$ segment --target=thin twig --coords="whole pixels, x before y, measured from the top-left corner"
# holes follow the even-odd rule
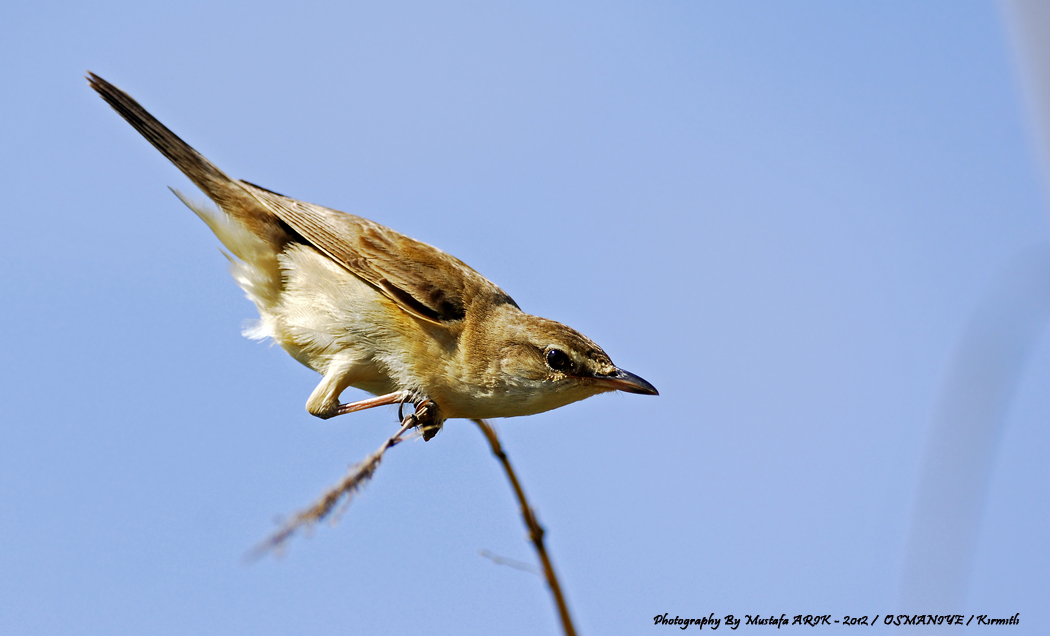
[[[284,524],[282,528],[254,548],[248,555],[248,560],[256,560],[268,552],[283,547],[287,540],[302,528],[309,528],[328,517],[338,504],[343,501],[343,509],[347,505],[355,492],[372,477],[386,450],[400,442],[404,433],[417,424],[417,419],[414,413],[403,419],[401,428],[375,451],[359,463],[352,466],[340,483],[326,491],[312,506],[299,512]]]
[[[521,513],[531,540],[540,558],[548,585],[554,598],[562,624],[565,636],[575,636],[576,633],[560,586],[544,544],[544,530],[536,519],[535,514],[528,502],[518,479],[507,457],[493,428],[483,419],[474,419],[475,424],[479,427],[489,443],[493,453],[501,462],[521,507]]]

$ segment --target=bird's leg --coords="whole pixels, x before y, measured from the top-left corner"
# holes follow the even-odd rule
[[[436,403],[427,398],[419,399],[419,395],[409,391],[399,391],[351,403],[341,404],[330,410],[311,410],[311,405],[308,401],[308,410],[316,416],[326,419],[340,415],[386,405],[399,404],[398,416],[403,426],[410,423],[421,431],[424,441],[428,441],[434,437],[441,428],[445,419],[441,413]],[[413,413],[406,416],[402,415],[404,403],[419,400]]]
[[[340,415],[363,410],[380,406],[402,403],[412,395],[407,391],[396,392],[374,397],[351,403],[341,404],[331,412],[320,416],[326,419]]]

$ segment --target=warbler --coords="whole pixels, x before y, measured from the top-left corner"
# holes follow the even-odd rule
[[[87,80],[95,91],[214,202],[218,210],[191,201],[174,189],[175,194],[208,225],[230,253],[230,272],[258,310],[261,319],[244,333],[251,338],[272,338],[298,361],[323,376],[305,404],[308,412],[322,419],[386,404],[423,404],[430,429],[423,434],[428,440],[447,418],[493,418],[536,414],[612,390],[657,396],[657,390],[647,381],[614,365],[608,355],[590,339],[561,323],[524,313],[508,294],[457,258],[367,219],[287,197],[256,185],[229,177],[151,115],[130,96],[90,71]],[[340,395],[351,386],[377,397],[341,404]]]

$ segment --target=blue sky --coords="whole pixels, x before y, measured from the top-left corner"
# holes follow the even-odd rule
[[[548,532],[548,544],[581,633],[651,632],[653,615],[884,614],[899,611],[910,530],[931,427],[960,397],[952,389],[969,331],[1048,242],[1046,201],[1004,16],[995,3],[452,3],[125,3],[9,3],[3,7],[0,181],[6,196],[0,393],[0,634],[556,633],[558,627],[542,580],[478,556],[481,549],[522,561],[534,560],[505,479],[471,423],[452,420],[434,440],[397,446],[339,523],[294,541],[283,557],[245,566],[244,553],[396,429],[393,408],[319,421],[302,406],[318,378],[279,349],[238,335],[254,310],[228,275],[215,238],[166,188],[193,186],[86,87],[88,69],[123,88],[226,172],[283,193],[371,218],[459,257],[507,290],[526,311],[568,323],[600,343],[617,363],[654,383],[661,396],[604,395],[543,415],[495,422]],[[989,443],[962,596],[954,605],[914,611],[1022,617],[1016,634],[1044,632],[1050,594],[1049,337],[1038,325],[1014,367]]]

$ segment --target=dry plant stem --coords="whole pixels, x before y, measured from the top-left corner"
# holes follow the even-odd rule
[[[372,477],[386,450],[400,442],[404,433],[417,424],[416,414],[411,414],[403,419],[400,429],[383,443],[380,447],[361,462],[353,466],[339,484],[325,492],[312,506],[299,512],[278,531],[260,544],[248,556],[253,560],[272,550],[281,548],[290,537],[303,527],[310,527],[329,516],[338,503],[345,498],[347,502],[356,490]]]
[[[484,419],[473,419],[490,444],[493,453],[500,461],[512,486],[521,508],[521,512],[531,540],[540,558],[548,585],[554,598],[566,636],[575,636],[576,632],[571,620],[567,606],[554,570],[544,544],[544,530],[536,519],[534,512],[528,502],[518,479],[508,459],[494,430]]]

